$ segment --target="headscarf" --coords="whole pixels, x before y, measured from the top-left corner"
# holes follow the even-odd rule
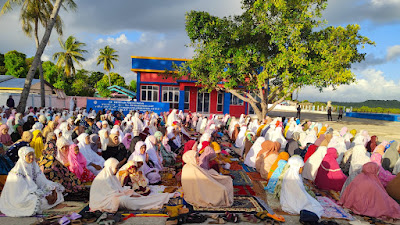
[[[78,145],[74,144],[69,146],[68,159],[70,165],[68,167],[71,172],[73,172],[80,180],[86,167],[86,164],[87,162],[85,158],[80,151],[77,155],[75,152],[75,147],[78,147]]]
[[[271,177],[274,172],[278,166],[279,161],[282,160],[287,161],[289,158],[290,157],[288,153],[286,152],[283,152],[279,153],[278,157],[275,161],[273,165],[271,167],[270,171],[269,171],[267,180],[270,180]]]
[[[309,157],[307,161],[305,162],[304,167],[302,174],[303,177],[310,180],[314,181],[321,163],[323,160],[327,152],[327,147],[323,146],[319,147],[318,147],[317,151]]]
[[[57,147],[57,154],[56,159],[64,165],[68,163],[68,150],[67,152],[63,152],[62,149],[64,146],[69,146],[69,142],[63,137],[59,137],[56,143]]]
[[[258,153],[262,150],[262,144],[265,140],[265,138],[263,137],[258,137],[251,148],[250,149],[244,161],[244,162],[247,166],[254,167],[252,168],[256,167],[256,162]]]
[[[366,150],[366,148],[362,145],[357,145],[353,148],[353,152],[351,158],[351,162],[349,173],[350,174],[357,171],[361,171],[362,167],[365,163],[370,162],[370,158],[369,154]]]
[[[30,145],[35,151],[35,156],[36,158],[40,158],[42,156],[42,152],[44,149],[43,140],[41,135],[41,131],[40,130],[36,130],[32,132],[33,137],[31,143],[30,141]]]
[[[126,133],[122,141],[122,142],[126,148],[127,149],[129,149],[132,139],[132,134],[130,133]]]
[[[371,162],[374,162],[378,164],[379,168],[379,170],[378,177],[384,187],[386,187],[388,183],[396,177],[396,175],[393,175],[393,174],[396,174],[400,171],[399,168],[400,161],[396,162],[396,165],[393,171],[393,173],[391,173],[383,168],[381,165],[382,157],[379,153],[373,153],[371,156]]]
[[[387,193],[377,176],[379,170],[379,166],[373,162],[369,162],[362,166],[362,171],[350,184],[344,191],[340,199],[339,203],[345,207],[350,209],[354,213],[367,216],[379,218],[383,218],[387,217],[392,218],[400,218],[400,208],[399,204],[392,199]]]
[[[149,159],[154,163],[155,167],[156,168],[160,170],[162,169],[162,157],[159,156],[156,151],[156,145],[155,147],[156,142],[156,138],[153,136],[151,135],[147,137],[145,141],[146,147],[146,152],[149,156]]]
[[[209,146],[207,146],[206,148],[205,146],[203,153],[200,155],[199,160],[199,166],[206,170],[210,169],[210,167],[209,162],[215,158],[216,158],[216,154],[214,150]],[[203,144],[204,146],[204,143]]]
[[[342,127],[342,129],[340,131],[340,136],[342,136],[342,137],[348,132],[348,128],[346,127]]]
[[[189,141],[185,143],[184,147],[184,151],[183,154],[184,154],[189,151],[192,150],[194,150],[193,147],[195,145],[196,141],[194,140],[189,140]]]
[[[282,183],[280,202],[283,211],[293,214],[300,214],[300,210],[307,210],[314,213],[320,218],[324,212],[323,208],[317,200],[312,197],[306,192],[301,175],[299,173],[300,168],[304,166],[304,163],[301,157],[297,155],[293,155],[288,161],[289,168],[285,174]]]
[[[338,155],[337,150],[334,148],[328,148],[325,156],[318,170],[315,181],[316,186],[320,189],[324,190],[328,190],[341,191],[342,188],[347,178],[347,177],[342,171],[336,159],[337,159]]]
[[[9,133],[3,134],[3,130],[8,129],[10,128],[5,124],[2,124],[0,127],[0,143],[2,143],[4,145],[10,145],[8,144],[13,142],[12,141],[10,134],[9,136]]]
[[[99,152],[98,143],[102,143],[100,141],[100,137],[96,134],[91,134],[90,137],[90,146],[92,150],[96,153]]]
[[[390,144],[390,146],[386,151],[383,156],[382,163],[382,167],[387,170],[389,171],[393,171],[393,169],[396,163],[399,158],[398,148],[399,144],[397,141],[394,141],[394,142]]]
[[[376,141],[377,137],[378,136],[375,135],[371,136],[371,140],[367,143],[367,151],[369,152],[373,152],[377,146],[377,145]]]

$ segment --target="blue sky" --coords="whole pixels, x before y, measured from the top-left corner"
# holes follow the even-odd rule
[[[86,48],[88,52],[85,56],[86,60],[82,65],[84,69],[101,71],[103,67],[95,65],[99,48],[109,45],[118,50],[120,57],[120,62],[115,65],[115,71],[124,76],[127,82],[135,78],[135,74],[130,71],[131,55],[166,57],[189,58],[193,57],[193,49],[184,46],[189,43],[185,30],[185,13],[191,10],[198,10],[207,11],[216,16],[226,16],[242,13],[240,0],[154,0],[150,1],[126,0],[111,1],[107,0],[97,0],[95,5],[90,0],[82,1],[76,1],[79,9],[75,12],[69,12],[61,11],[60,14],[64,21],[64,40],[70,35],[76,36],[78,40],[87,44]],[[356,75],[357,82],[351,85],[338,87],[336,91],[326,90],[322,93],[310,86],[300,90],[298,100],[325,101],[362,101],[370,99],[395,99],[400,100],[400,78],[397,66],[400,56],[400,0],[328,0],[328,6],[323,14],[323,18],[328,20],[328,25],[338,26],[356,23],[361,26],[361,34],[376,42],[376,46],[367,46],[364,50],[367,54],[366,60],[362,63],[353,65],[353,71]],[[34,41],[23,35],[19,21],[19,7],[15,7],[14,11],[0,17],[0,52],[4,53],[14,49],[31,56],[35,53]],[[50,60],[53,53],[60,50],[58,45],[57,34],[53,32],[50,43],[43,54],[43,60]],[[4,4],[5,0],[0,0],[0,5]]]

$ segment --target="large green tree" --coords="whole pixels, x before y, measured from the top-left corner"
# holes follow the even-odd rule
[[[1,54],[0,52],[0,75],[5,75],[7,71],[7,69],[5,67],[4,58],[4,54]]]
[[[228,92],[251,105],[260,120],[279,103],[289,96],[296,90],[306,86],[314,86],[319,88],[334,87],[351,83],[356,79],[351,70],[351,63],[363,61],[365,54],[359,52],[359,48],[367,44],[374,44],[367,38],[359,34],[360,27],[356,25],[349,25],[345,27],[324,26],[325,22],[320,20],[321,12],[325,9],[327,0],[242,0],[243,14],[238,16],[221,18],[213,16],[206,12],[190,11],[186,16],[186,30],[191,42],[191,46],[195,48],[195,54],[193,60],[189,61],[179,68],[178,76],[188,75],[207,91],[215,90]],[[269,102],[273,107],[268,107]]]
[[[74,36],[69,36],[65,42],[64,43],[60,37],[59,39],[59,43],[63,51],[54,53],[53,58],[53,60],[57,60],[56,65],[60,68],[64,68],[64,73],[67,77],[72,76],[70,75],[75,76],[76,71],[74,63],[81,66],[81,61],[85,61],[85,59],[82,54],[87,52],[88,51],[81,48],[87,45],[86,44],[78,41]]]
[[[4,4],[0,12],[0,16],[12,10],[12,5],[17,5],[21,6],[20,15],[20,19],[22,27],[23,32],[29,37],[34,38],[37,50],[39,47],[40,40],[39,37],[39,29],[41,25],[44,29],[48,25],[50,18],[52,12],[54,7],[51,0],[7,0]],[[45,105],[45,100],[44,79],[43,75],[42,62],[39,62],[38,70],[40,74],[41,84],[41,106],[44,107]],[[54,25],[58,34],[62,35],[62,21],[60,17],[56,16]],[[66,6],[64,6],[64,10],[68,8],[75,10],[77,6],[73,0],[65,0]]]
[[[130,83],[130,87],[129,87],[131,91],[135,92],[136,94],[137,88],[137,81],[136,80],[132,80]]]
[[[51,84],[52,84],[56,83],[58,78],[60,75],[60,69],[56,67],[54,63],[50,61],[46,61],[42,63],[44,78],[45,80]]]
[[[110,75],[108,76],[103,76],[103,78],[99,81],[97,82],[96,87],[97,90],[99,94],[103,97],[109,97],[111,94],[111,92],[107,89],[109,86],[115,85],[123,87],[128,88],[125,81],[124,77],[123,77],[117,73],[110,73]],[[108,77],[111,77],[111,85],[109,84],[109,80]]]
[[[105,48],[100,49],[100,54],[97,59],[97,65],[102,64],[103,64],[103,68],[109,75],[109,84],[111,87],[111,77],[110,70],[114,68],[113,60],[114,62],[118,62],[118,60],[119,56],[116,54],[117,52],[116,50],[112,48],[107,45]]]
[[[15,50],[7,52],[4,56],[4,59],[5,67],[7,70],[6,75],[10,75],[14,76],[18,78],[25,78],[27,73],[28,69],[26,61],[26,55]]]

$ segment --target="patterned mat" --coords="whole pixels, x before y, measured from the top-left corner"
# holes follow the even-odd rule
[[[354,218],[341,207],[331,200],[330,198],[321,196],[317,196],[317,199],[324,209],[324,212],[322,216],[323,217],[331,219],[335,218],[338,219],[354,220]]]
[[[240,162],[234,161],[230,163],[230,170],[234,170],[236,171],[240,170],[243,170],[243,167],[238,163]]]
[[[257,172],[255,168],[249,167],[242,162],[240,163],[239,163],[243,168],[245,171],[246,172]]]
[[[255,172],[247,172],[246,174],[248,175],[251,180],[256,181],[266,181],[266,179],[262,178],[260,174],[261,173]]]
[[[234,178],[233,181],[233,185],[236,186],[243,186],[247,185],[249,186],[253,186],[251,179],[249,178],[245,172],[241,171],[234,171],[230,170],[230,176],[231,174]]]
[[[245,185],[247,186],[236,186],[232,187],[234,188],[234,196],[252,196],[256,195],[256,194],[253,189],[249,186]]]
[[[259,212],[265,210],[259,202],[252,196],[237,196],[235,197],[234,198],[234,202],[232,206],[231,207],[211,208],[205,208],[193,206],[193,210],[197,212],[216,212],[214,213],[230,211],[231,212],[248,212],[246,213],[255,212]]]
[[[43,215],[64,215],[69,214],[73,212],[79,213],[80,212],[86,207],[88,206],[88,203],[81,202],[75,201],[65,201],[54,207],[48,210],[43,211]]]

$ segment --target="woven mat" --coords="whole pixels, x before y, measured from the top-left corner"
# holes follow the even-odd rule
[[[245,172],[241,171],[236,171],[230,170],[230,176],[231,174],[234,178],[233,181],[233,185],[236,186],[244,186],[246,185],[253,186],[251,179],[249,178]]]
[[[193,206],[193,210],[197,212],[216,212],[214,213],[230,211],[231,212],[248,212],[246,213],[263,211],[265,210],[259,202],[252,196],[238,196],[234,197],[234,202],[232,206],[230,207],[209,208],[206,208]]]
[[[233,186],[234,190],[234,196],[252,196],[256,195],[256,194],[253,189],[249,186],[245,185],[247,186]]]
[[[234,161],[230,163],[230,170],[238,171],[239,170],[243,170],[243,168],[239,163],[238,161]]]
[[[266,179],[262,178],[260,174],[261,173],[255,172],[246,172],[246,173],[249,177],[251,180],[256,181],[266,181]]]
[[[77,213],[81,212],[84,208],[88,206],[88,203],[81,202],[75,201],[65,201],[50,209],[43,211],[43,213],[41,214],[48,215],[65,215],[69,214],[73,212]]]
[[[324,212],[322,216],[323,217],[331,219],[335,218],[336,219],[354,220],[353,216],[352,216],[348,213],[341,207],[331,200],[330,198],[321,196],[317,196],[317,199],[324,209]]]

